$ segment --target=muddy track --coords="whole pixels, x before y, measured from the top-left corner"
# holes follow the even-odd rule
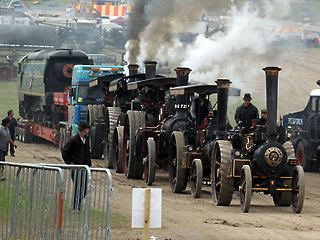
[[[320,229],[319,221],[320,217],[320,173],[306,173],[306,197],[304,207],[301,214],[294,214],[291,207],[275,207],[271,197],[260,193],[253,193],[252,204],[249,213],[245,214],[241,211],[240,206],[239,195],[234,192],[231,206],[227,207],[218,207],[213,204],[210,187],[204,187],[200,199],[193,199],[190,193],[189,185],[183,194],[175,194],[171,192],[168,181],[168,172],[159,169],[156,174],[156,179],[153,187],[158,188],[162,188],[163,193],[162,208],[162,229],[151,229],[151,234],[160,239],[202,239],[206,240],[217,239],[300,239],[319,239]],[[57,147],[51,144],[25,144],[18,142],[18,147],[15,158],[8,156],[6,161],[19,162],[41,163],[45,162],[52,163],[62,163],[59,151]],[[131,200],[132,188],[137,188],[146,187],[145,183],[141,180],[131,180],[124,178],[123,174],[117,174],[112,170],[113,179],[114,197],[112,201],[112,212],[118,213],[131,219]],[[142,239],[143,233],[141,229],[131,229],[130,223],[125,226],[118,229],[112,229],[112,239],[121,240],[133,239],[131,240]],[[97,167],[102,167],[106,165],[103,160],[93,160],[93,165]]]

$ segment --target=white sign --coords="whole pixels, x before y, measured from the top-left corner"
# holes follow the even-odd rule
[[[132,197],[132,228],[144,228],[145,214],[145,197],[146,189],[144,188],[133,188]],[[162,196],[162,189],[160,188],[151,188],[150,205],[150,221],[149,228],[161,228],[161,218]]]

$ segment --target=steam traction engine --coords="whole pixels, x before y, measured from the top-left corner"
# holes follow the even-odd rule
[[[211,153],[215,140],[225,138],[226,134],[226,129],[231,127],[227,121],[227,114],[228,96],[240,96],[240,90],[233,88],[229,89],[230,80],[226,79],[219,79],[216,81],[217,85],[200,85],[176,87],[171,89],[171,94],[180,95],[194,95],[194,93],[201,95],[207,95],[217,94],[217,110],[211,109],[208,116],[201,122],[197,119],[195,126],[183,132],[175,131],[172,135],[170,140],[169,155],[169,177],[171,190],[176,193],[183,191],[186,187],[188,179],[190,180],[191,193],[193,197],[200,197],[203,182],[209,182],[211,174]],[[200,105],[200,100],[196,103]]]
[[[268,112],[267,126],[262,126],[256,125],[247,131],[243,130],[237,130],[229,131],[228,139],[215,141],[212,157],[211,184],[212,186],[212,197],[216,205],[230,205],[234,189],[239,189],[240,195],[240,204],[243,212],[248,212],[250,207],[252,192],[254,191],[272,195],[275,206],[292,206],[294,212],[300,213],[302,209],[304,200],[305,188],[304,172],[301,166],[297,166],[297,161],[295,157],[293,148],[291,143],[286,141],[286,136],[285,129],[281,126],[277,128],[277,100],[278,74],[281,69],[276,67],[268,67],[264,69],[266,76],[267,114]]]
[[[188,76],[191,70],[188,68],[180,68],[176,68],[177,78],[168,78],[158,79],[157,87],[154,89],[160,89],[159,86],[164,90],[158,100],[160,107],[157,112],[153,112],[150,104],[141,103],[149,106],[141,112],[145,112],[147,121],[145,122],[145,126],[137,127],[138,131],[131,133],[135,138],[133,142],[128,140],[129,131],[125,129],[124,134],[123,146],[129,143],[132,144],[132,149],[135,149],[135,155],[126,157],[129,154],[124,154],[124,164],[127,165],[127,171],[134,171],[134,178],[141,178],[144,174],[144,179],[147,184],[150,185],[154,182],[155,178],[156,165],[163,166],[167,164],[169,144],[171,134],[175,131],[182,131],[193,125],[192,121],[187,114],[187,101],[186,96],[178,96],[174,99],[164,93],[171,87],[176,86],[183,86],[188,84]],[[175,109],[172,108],[175,103]],[[125,128],[128,124],[124,124]],[[124,146],[123,149],[127,149]],[[133,124],[128,125],[132,126]]]

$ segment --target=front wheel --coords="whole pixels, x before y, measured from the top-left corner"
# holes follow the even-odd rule
[[[251,170],[249,165],[243,165],[242,168],[240,179],[240,184],[239,188],[240,196],[240,205],[243,212],[248,212],[251,204],[252,190],[252,177]]]
[[[234,182],[233,177],[227,175],[230,167],[231,169],[231,160],[232,144],[228,141],[222,140],[218,140],[215,144],[212,154],[211,173],[211,191],[213,200],[216,205],[223,206],[227,206],[231,204],[234,186]]]
[[[113,167],[116,173],[122,173],[123,171],[123,131],[124,127],[123,126],[119,126],[117,127],[116,127],[113,133],[113,142],[112,146],[113,148],[112,153],[113,151]],[[111,161],[111,160],[112,159],[108,160]]]
[[[169,166],[169,181],[172,192],[177,193],[181,193],[185,188],[187,182],[186,175],[186,169],[183,165],[182,154],[185,143],[183,132],[178,131],[174,131],[171,136],[169,148],[169,160],[168,158]]]
[[[293,176],[292,179],[292,192],[291,196],[292,200],[292,208],[295,213],[300,213],[302,209],[304,201],[305,193],[305,180],[303,168],[300,166],[296,166],[294,170]]]
[[[147,156],[143,159],[144,165],[144,179],[145,181],[149,186],[150,184],[151,186],[155,179],[156,165],[156,145],[154,139],[151,137],[149,137],[147,141]]]
[[[192,163],[191,174],[190,179],[191,193],[194,198],[199,198],[201,194],[203,178],[203,172],[202,161],[199,159],[194,159]]]

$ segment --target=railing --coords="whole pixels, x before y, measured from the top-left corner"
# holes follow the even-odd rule
[[[3,179],[0,183],[0,239],[111,239],[110,226],[110,219],[112,188],[112,178],[109,170],[101,168],[91,168],[81,165],[20,164],[4,162],[0,162],[0,168],[3,169]]]

